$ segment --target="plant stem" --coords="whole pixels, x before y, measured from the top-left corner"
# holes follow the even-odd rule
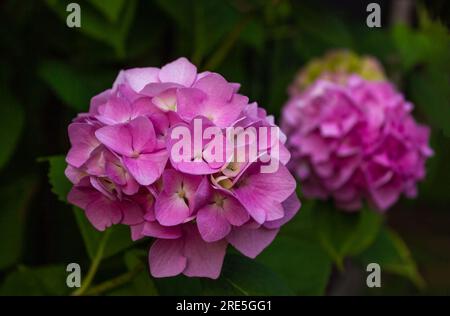
[[[137,266],[132,270],[114,278],[106,281],[98,285],[93,287],[88,291],[87,290],[86,295],[98,295],[118,287],[127,283],[130,281],[138,274],[143,270],[145,266],[141,264]]]
[[[251,18],[248,16],[241,19],[234,27],[222,43],[222,44],[206,63],[204,69],[211,70],[215,70],[222,62],[225,58],[228,53],[231,49],[241,33]]]
[[[95,256],[92,262],[88,272],[85,279],[84,280],[81,287],[74,291],[71,295],[74,296],[80,296],[84,294],[86,292],[93,280],[103,257],[104,251],[110,235],[111,231],[111,229],[105,231],[100,242]]]

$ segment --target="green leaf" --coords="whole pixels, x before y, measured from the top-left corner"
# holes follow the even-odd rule
[[[111,292],[110,295],[117,295],[148,296],[154,296],[159,295],[155,284],[149,273],[147,261],[147,257],[148,255],[146,251],[135,249],[126,252],[124,257],[125,261],[127,267],[130,272],[136,270],[134,269],[139,269],[140,271],[129,283],[122,287]]]
[[[9,161],[15,150],[19,140],[24,124],[24,114],[22,108],[10,93],[6,89],[3,84],[0,90],[1,99],[0,110],[0,142],[2,145],[0,152],[0,170]]]
[[[425,284],[424,281],[418,271],[415,263],[406,245],[397,233],[387,228],[380,229],[380,231],[373,245],[367,249],[357,257],[357,260],[366,265],[370,263],[378,263],[381,268],[381,272],[385,271],[402,276],[409,279],[411,281],[419,288],[423,288]]]
[[[419,109],[424,113],[428,120],[433,126],[442,130],[445,136],[450,137],[450,89],[448,88],[450,85],[450,74],[442,69],[433,69],[429,67],[424,72],[411,74],[410,79],[410,85],[411,97]]]
[[[24,230],[24,220],[25,210],[35,192],[36,179],[33,177],[27,177],[29,178],[19,179],[5,185],[0,188],[0,199],[2,202],[2,207],[0,211],[0,248],[2,253],[0,257],[0,269],[2,269],[10,266],[17,262],[22,252],[22,242]]]
[[[296,295],[323,295],[331,272],[332,262],[328,255],[316,241],[299,238],[294,238],[286,236],[278,236],[269,247],[258,256],[257,261],[261,262],[279,274],[294,291]]]
[[[383,218],[377,213],[364,207],[359,213],[351,214],[343,212],[331,207],[316,208],[313,213],[314,219],[314,225],[317,237],[322,246],[340,269],[343,269],[343,261],[346,256],[356,255],[368,247],[373,242],[377,235]]]
[[[81,6],[81,27],[76,29],[95,39],[103,42],[109,45],[115,49],[116,55],[120,58],[124,57],[125,53],[125,42],[130,26],[133,21],[137,5],[137,0],[130,0],[126,1],[125,5],[121,11],[120,17],[113,22],[92,7],[86,6]],[[66,7],[70,1],[48,0],[46,2],[49,7],[57,13],[59,17],[65,21],[67,16]]]
[[[49,165],[49,169],[48,176],[51,187],[52,192],[57,196],[59,201],[66,202],[67,200],[67,196],[72,186],[71,182],[67,178],[64,172],[67,165],[65,161],[65,157],[61,155],[57,156],[53,156],[40,158],[39,161],[48,161]]]
[[[112,22],[116,22],[123,8],[126,1],[124,0],[110,0],[106,1],[102,0],[89,0],[90,3],[95,7]]]
[[[55,61],[45,61],[39,67],[39,75],[59,98],[67,105],[78,112],[87,111],[91,98],[100,91],[104,90],[110,83],[111,78],[108,74],[104,74],[97,72],[95,74],[91,73],[84,73],[74,69],[70,65]]]
[[[50,266],[45,266],[33,268],[23,266],[19,266],[17,270],[8,275],[0,288],[0,295],[4,296],[6,295],[10,296],[23,295],[29,296],[44,295],[67,295],[70,291],[66,284],[66,279],[67,275],[65,267],[62,265],[48,265]]]
[[[74,213],[84,241],[88,255],[92,259],[95,257],[102,237],[103,232],[97,231],[85,216],[84,211],[74,206]],[[133,244],[129,228],[124,225],[115,225],[107,229],[112,231],[111,232],[103,254],[103,259],[110,257],[128,248]]]
[[[203,289],[202,292],[205,295],[242,295],[246,296],[269,295],[293,295],[294,293],[289,288],[280,276],[264,265],[256,261],[240,255],[232,254],[226,257],[220,278],[216,280],[201,279]]]

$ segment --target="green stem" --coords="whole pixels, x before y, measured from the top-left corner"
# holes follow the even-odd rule
[[[93,280],[103,257],[104,251],[110,235],[111,231],[111,229],[105,231],[100,242],[95,256],[92,262],[88,272],[84,280],[83,281],[82,286],[76,290],[70,295],[74,296],[80,296],[84,294],[86,292]]]
[[[114,278],[106,281],[98,285],[93,287],[88,291],[87,290],[86,295],[92,295],[92,296],[101,294],[121,286],[129,282],[130,281],[138,274],[143,270],[145,266],[142,264],[140,264],[130,271]]]
[[[227,55],[237,40],[239,36],[251,18],[248,16],[241,19],[234,27],[230,32],[222,43],[222,44],[206,63],[204,69],[209,70],[214,70],[220,65]]]

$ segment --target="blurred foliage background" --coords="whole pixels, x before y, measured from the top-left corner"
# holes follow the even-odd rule
[[[449,33],[450,3],[444,0],[426,1],[376,1],[382,7],[382,28],[367,28],[366,23],[368,1],[218,0],[107,0],[78,0],[81,7],[81,28],[66,27],[66,6],[70,1],[55,0],[37,1],[0,1],[1,66],[0,71],[0,140],[0,170],[2,179],[0,189],[0,294],[37,294],[66,295],[72,291],[65,286],[66,265],[71,262],[80,263],[84,276],[92,260],[102,260],[91,294],[126,295],[189,294],[296,294],[307,295],[450,294],[450,84],[450,37]],[[65,165],[63,156],[69,148],[67,126],[76,113],[87,110],[90,98],[111,85],[119,70],[125,68],[162,65],[180,56],[187,56],[202,70],[215,70],[231,81],[242,83],[242,92],[277,116],[287,97],[287,88],[297,70],[310,60],[336,48],[347,48],[357,53],[375,56],[383,63],[389,77],[416,106],[415,115],[418,120],[432,126],[432,145],[436,155],[429,161],[427,179],[421,184],[418,200],[402,200],[383,217],[366,210],[356,215],[341,214],[303,199],[303,208],[297,217],[283,229],[275,242],[254,261],[246,259],[231,250],[226,258],[222,277],[217,281],[179,277],[153,281],[148,275],[146,257],[150,239],[132,247],[128,230],[123,227],[114,228],[102,254],[97,253],[103,238],[87,222],[82,213],[64,202],[69,186],[63,174]],[[377,261],[382,267],[382,288],[367,289],[365,264]]]

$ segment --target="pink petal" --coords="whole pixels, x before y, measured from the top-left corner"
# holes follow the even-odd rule
[[[122,155],[129,156],[133,156],[133,140],[129,128],[127,124],[117,124],[119,125],[107,126],[103,127],[97,130],[95,134],[99,141],[112,150],[117,153]]]
[[[185,58],[182,57],[162,67],[159,73],[159,79],[163,82],[168,82],[177,83],[188,87],[192,85],[197,75],[197,71],[196,67]]]
[[[165,167],[168,157],[167,150],[162,150],[149,154],[141,154],[136,158],[123,157],[123,161],[127,169],[139,184],[144,185],[149,185],[155,182],[161,175]]]
[[[239,201],[234,198],[230,196],[226,196],[228,197],[224,200],[223,210],[224,208],[224,215],[229,222],[231,224],[235,226],[240,226],[247,222],[250,218],[249,214]]]
[[[66,161],[73,166],[78,168],[89,159],[91,152],[99,145],[99,143],[95,136],[95,127],[89,124],[85,123],[71,123],[68,128],[68,132],[70,140],[72,146],[66,158]]]
[[[119,84],[124,83],[128,83],[135,92],[139,92],[143,89],[146,84],[153,82],[158,82],[158,74],[160,70],[158,68],[150,67],[144,68],[134,68],[122,71],[121,72],[118,77],[114,83],[113,88]]]
[[[222,208],[213,203],[205,206],[198,211],[196,218],[199,231],[203,239],[208,242],[213,242],[221,239],[225,237],[230,232],[231,228],[230,224],[223,214],[224,212]]]
[[[145,152],[149,153],[153,151],[155,147],[156,143],[156,138],[155,131],[153,125],[147,117],[141,116],[129,122],[129,126],[130,132],[132,139],[132,147],[134,153],[140,153]]]
[[[150,222],[146,221],[143,226],[142,233],[144,236],[148,236],[157,238],[168,239],[176,239],[181,237],[182,235],[182,231],[180,226],[172,226],[168,227],[160,225],[158,222],[154,221],[155,222]]]
[[[284,210],[284,217],[280,219],[272,221],[269,221],[264,223],[264,227],[271,229],[279,228],[280,227],[292,219],[294,216],[299,210],[301,206],[300,200],[299,200],[297,195],[295,191],[291,196],[282,203],[282,206]]]
[[[234,89],[232,85],[225,80],[222,76],[216,73],[211,73],[197,81],[192,87],[202,90],[207,96],[213,100],[217,100],[220,101],[225,102],[230,100],[233,94]]]
[[[183,272],[186,266],[187,262],[187,258],[183,254],[183,250],[184,244],[183,239],[179,239],[169,240],[161,239],[157,239],[152,245],[149,252],[149,263],[151,275],[154,277],[168,277],[177,275]]]
[[[143,217],[144,213],[141,207],[136,203],[132,201],[126,200],[122,200],[119,205],[123,215],[121,223],[127,225],[135,225],[140,223],[143,221]]]
[[[178,196],[177,193],[168,195],[170,194],[163,192],[156,198],[155,211],[156,218],[160,224],[167,226],[172,226],[180,224],[184,222],[190,215],[190,211],[188,206],[182,197]]]
[[[118,204],[114,201],[112,201],[105,197],[101,197],[87,205],[85,213],[87,217],[91,223],[97,230],[102,231],[114,224],[120,223],[122,219],[122,213],[120,208]]]
[[[214,279],[219,277],[226,251],[227,244],[226,240],[222,240],[209,243],[204,241],[201,237],[197,229],[194,225],[188,225],[186,228],[185,242],[184,255],[188,258],[186,267],[183,273],[188,276],[193,277],[206,277]]]
[[[229,242],[238,250],[243,254],[251,258],[254,258],[273,241],[278,232],[278,229],[268,229],[264,228],[254,229],[249,229],[237,227],[235,227],[227,237],[228,242]]]

